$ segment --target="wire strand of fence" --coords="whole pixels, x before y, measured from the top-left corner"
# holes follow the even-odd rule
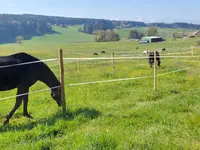
[[[123,81],[134,80],[141,79],[152,78],[155,76],[145,76],[141,77],[129,78],[118,79],[108,80],[97,81],[87,82],[77,83],[71,84],[67,84],[64,86],[70,86],[85,85],[91,84],[106,83],[112,82]],[[192,68],[197,66],[192,66],[194,67],[189,67],[181,69],[175,70],[172,71],[159,74],[156,76],[161,76],[174,73],[184,71],[182,70],[187,70]]]
[[[167,53],[168,55],[181,54],[188,54],[192,52],[190,51],[186,52],[182,52],[178,53]]]
[[[180,62],[191,62],[189,63],[196,62],[200,62],[200,60],[183,60]]]
[[[156,76],[161,76],[165,75],[179,72],[193,68],[194,67],[189,67],[181,69],[180,69],[168,72],[159,74]]]
[[[128,59],[126,60],[131,59],[145,59],[149,57],[147,56],[145,57],[100,57],[96,58],[92,57],[86,58],[62,58],[65,60],[113,60],[113,59],[117,60]],[[161,58],[200,58],[200,56],[158,56]]]
[[[153,78],[153,76],[141,76],[143,77],[127,78],[120,79],[106,80],[99,81],[85,82],[79,83],[65,84],[65,86],[71,86],[86,85],[92,84],[105,83],[115,82],[122,81],[136,80],[141,79]],[[51,89],[55,89],[61,86],[56,86],[54,87],[48,88],[35,91],[30,92],[17,95],[13,96],[6,97],[2,98],[0,98],[0,101],[9,99],[18,97],[26,95],[39,93],[47,91]],[[159,74],[156,76],[161,76],[174,73],[183,71],[184,70],[190,69],[194,67],[193,65],[193,67],[189,67],[185,68],[172,71],[164,73]]]
[[[109,57],[105,57],[91,58],[93,57],[89,58],[64,58],[64,60],[111,60],[115,59],[116,60],[131,59],[144,59],[148,58],[147,56],[145,57],[113,57],[115,58]],[[10,65],[0,66],[0,70],[2,68],[12,67],[25,65],[37,63],[43,62],[47,62],[54,61],[58,60],[58,58],[54,58],[50,59],[36,61],[33,61],[24,63],[14,64]],[[158,56],[161,58],[200,58],[200,56]]]
[[[0,70],[2,68],[12,67],[25,65],[37,63],[46,62],[54,61],[59,60],[57,58],[53,58],[51,59],[42,60],[36,61],[27,62],[25,63],[21,63],[9,65],[0,66]]]
[[[85,85],[91,84],[106,83],[112,82],[123,81],[133,80],[142,79],[153,78],[153,76],[145,76],[141,77],[129,78],[118,79],[108,80],[97,81],[87,82],[77,83],[71,84],[67,84],[64,86],[70,86]]]
[[[2,98],[0,98],[0,101],[9,99],[18,97],[26,95],[39,93],[47,91],[53,89],[59,88],[61,86],[54,86],[56,87],[47,88],[39,90],[26,93],[16,95]]]

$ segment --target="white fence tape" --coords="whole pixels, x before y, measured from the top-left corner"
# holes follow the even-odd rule
[[[55,61],[59,59],[55,58],[52,58],[54,59],[48,59],[44,60],[34,61],[24,63],[14,64],[10,65],[0,66],[0,70],[2,68],[12,67],[24,65],[37,63],[44,62]]]
[[[72,84],[66,84],[66,86],[70,86],[85,85],[91,84],[106,83],[113,82],[122,81],[135,80],[140,79],[153,78],[153,76],[145,76],[141,77],[129,78],[118,79],[108,80],[97,81],[89,82],[76,83]]]
[[[128,78],[119,79],[109,80],[96,81],[90,82],[74,83],[75,84],[66,84],[66,86],[70,86],[85,85],[91,84],[106,83],[113,82],[122,81],[135,80],[140,79],[153,78],[153,76],[144,76],[142,77]],[[189,67],[181,69],[180,69],[164,73],[159,74],[156,76],[161,76],[174,73],[184,71],[182,70],[187,70],[192,68],[194,67]]]
[[[127,78],[120,79],[106,80],[99,81],[87,82],[77,83],[69,84],[64,85],[66,86],[71,86],[86,85],[93,84],[104,83],[115,82],[122,81],[135,80],[142,79],[153,78],[153,76],[143,76],[143,77]],[[24,93],[19,95],[11,96],[3,98],[0,98],[0,101],[3,100],[14,98],[21,96],[24,96],[25,95],[38,93],[50,90],[50,89],[54,89],[59,87],[61,86],[55,86],[55,87],[44,89],[39,90],[27,93]],[[159,74],[156,76],[161,76],[174,73],[193,68],[194,67],[188,67],[186,68],[180,69],[164,73]]]
[[[35,91],[27,93],[25,93],[13,96],[6,97],[4,98],[0,98],[0,101],[3,100],[14,98],[26,95],[39,93],[42,92],[47,91],[51,89],[55,89],[61,86],[56,86],[54,87],[48,88]]]
[[[191,51],[187,51],[189,52],[185,52],[173,53],[167,53],[168,55],[181,54],[188,54],[193,52]]]
[[[153,76],[142,76],[144,77],[127,78],[120,79],[106,80],[101,81],[85,82],[81,83],[67,84],[64,86],[69,86],[86,85],[90,84],[105,83],[113,82],[124,81],[133,80],[142,79],[153,78]],[[97,59],[101,60],[112,59],[110,60],[117,59],[125,59],[142,58],[148,58],[146,57],[121,57],[115,58],[117,57],[111,58],[107,58],[103,57],[101,58],[64,58],[64,60],[82,60],[80,59],[87,60],[93,60]],[[48,91],[48,90],[57,88],[60,86],[57,86],[55,87],[44,89],[39,90],[27,93],[19,94],[20,95],[11,96],[3,98],[0,98],[0,101],[3,100],[14,98],[30,94],[40,93],[41,92]],[[56,58],[54,59],[50,59],[38,61],[29,62],[25,63],[17,64],[12,65],[0,66],[0,68],[11,67],[16,66],[29,64],[43,62],[54,61],[59,59]],[[158,76],[162,76],[164,75],[178,72],[192,68],[194,67],[186,67],[188,68],[180,69],[176,70],[160,74],[156,75]],[[200,57],[200,56],[164,56],[167,58],[180,57],[178,58],[193,57]]]
[[[128,59],[126,60],[131,59],[144,59],[149,58],[147,56],[145,57],[97,57],[93,58],[95,57],[87,58],[62,58],[65,60],[114,60],[112,59],[117,60]],[[158,56],[161,58],[200,58],[200,56]]]
[[[168,72],[159,74],[156,76],[161,76],[174,73],[184,71],[182,70],[187,70],[192,68],[194,67],[189,67],[181,69],[180,69]]]
[[[144,59],[148,58],[147,56],[145,57],[106,57],[90,58],[62,58],[65,60],[114,60],[112,59],[116,60],[137,59]],[[13,67],[18,66],[31,64],[43,62],[47,62],[54,61],[58,60],[58,58],[51,58],[53,59],[49,59],[36,61],[29,62],[16,64],[1,66],[0,65],[0,69],[2,68]],[[200,58],[200,56],[160,56],[160,58]]]

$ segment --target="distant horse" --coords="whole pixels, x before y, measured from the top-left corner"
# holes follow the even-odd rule
[[[148,62],[150,66],[151,69],[154,63],[154,52],[148,52]],[[161,63],[159,54],[156,50],[156,56],[157,66],[158,64],[159,68]]]
[[[148,51],[146,49],[144,52],[143,50],[143,55],[147,55],[148,53]]]
[[[148,62],[150,66],[151,69],[154,63],[154,52],[150,52],[146,50],[144,51],[143,52],[144,55],[148,55]],[[156,56],[157,66],[158,64],[159,68],[161,63],[159,54],[156,50]]]
[[[101,54],[105,54],[106,52],[105,51],[101,51]]]
[[[18,97],[16,97],[16,102],[14,108],[6,115],[6,119],[3,123],[4,125],[8,124],[10,119],[18,108],[19,108],[23,100],[24,105],[23,110],[23,114],[25,117],[32,118],[32,116],[28,113],[27,109],[28,103],[28,94],[23,94],[29,92],[29,88],[38,81],[45,83],[51,90],[51,97],[57,102],[58,106],[62,106],[60,83],[54,74],[46,64],[42,62],[38,59],[26,53],[17,53],[12,55],[6,56],[1,56],[0,59],[0,91],[5,91],[17,88],[17,93]],[[35,61],[39,61],[39,63],[33,63],[22,65],[17,65],[21,63],[33,62]],[[56,87],[58,88],[51,89],[52,87]]]
[[[166,48],[162,48],[162,51],[166,51]]]
[[[94,56],[98,56],[98,53],[93,53]]]

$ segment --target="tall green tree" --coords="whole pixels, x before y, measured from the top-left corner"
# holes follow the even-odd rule
[[[141,39],[144,35],[144,34],[137,31],[137,30],[134,29],[130,31],[129,35],[129,39]]]
[[[16,43],[21,44],[19,45],[23,44],[24,38],[21,36],[17,36],[16,39]]]
[[[149,27],[147,33],[148,36],[154,36],[158,34],[158,32],[157,27],[153,26],[151,27]]]
[[[115,41],[119,41],[120,39],[120,38],[119,34],[116,33],[112,30],[106,30],[108,31],[102,30],[98,30],[96,31],[95,32],[95,41],[98,42],[104,42]]]
[[[183,34],[182,33],[174,32],[173,34],[173,38],[182,38],[183,36]]]

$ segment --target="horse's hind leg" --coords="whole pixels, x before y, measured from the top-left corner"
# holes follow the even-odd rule
[[[161,62],[159,58],[157,61],[157,65],[160,67]]]
[[[27,109],[28,105],[28,95],[25,95],[23,98],[24,107],[23,108],[23,114],[24,116],[29,118],[32,119],[34,118],[29,114],[28,113]],[[27,92],[25,93],[28,93],[28,89]]]
[[[20,96],[16,98],[16,102],[14,107],[10,112],[10,113],[6,115],[6,119],[3,123],[3,125],[4,125],[8,124],[10,119],[15,112],[20,106],[22,102],[22,96]],[[17,95],[22,93],[20,91],[20,90],[18,89]]]
[[[149,59],[148,63],[149,63],[150,68],[152,68],[153,63],[152,59]]]

